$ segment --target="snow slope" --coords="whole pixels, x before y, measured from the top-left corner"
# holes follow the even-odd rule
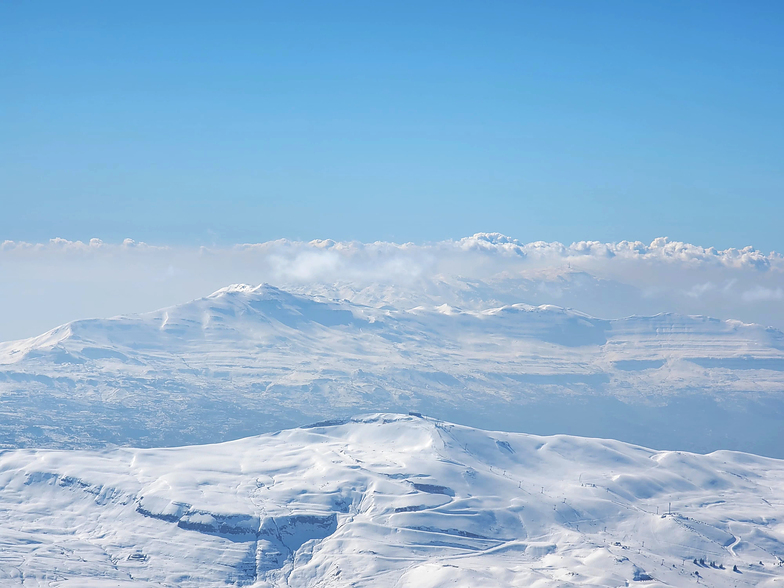
[[[0,344],[0,442],[7,447],[79,447],[118,444],[154,446],[216,442],[359,412],[419,410],[440,418],[493,429],[610,437],[654,447],[707,451],[725,447],[784,458],[784,334],[771,328],[698,316],[660,315],[606,321],[554,306],[507,305],[479,310],[463,310],[447,305],[400,308],[387,304],[376,306],[297,295],[269,286],[232,286],[202,299],[148,314],[72,322],[33,339]]]
[[[725,451],[708,455],[655,451],[611,440],[489,432],[414,416],[378,414],[214,445],[161,449],[70,450],[13,450],[0,454],[0,582],[4,586],[90,587],[155,586],[444,586],[766,586],[784,586],[784,461]]]

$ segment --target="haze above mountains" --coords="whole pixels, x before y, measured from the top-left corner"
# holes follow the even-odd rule
[[[721,250],[662,239],[646,243],[626,241],[617,243],[579,242],[568,245],[540,242],[526,243],[497,233],[480,233],[461,239],[418,244],[342,242],[327,240],[304,242],[284,240],[231,246],[184,247],[150,245],[129,240],[117,245],[94,239],[85,243],[56,239],[46,243],[5,242],[0,247],[0,282],[15,285],[0,290],[0,308],[4,309],[0,329],[0,341],[36,336],[56,326],[73,320],[153,311],[207,295],[232,283],[267,284],[308,295],[317,294],[372,305],[387,302],[400,307],[442,304],[480,310],[513,303],[554,304],[608,319],[661,313],[698,314],[784,328],[784,257],[775,253],[766,254],[749,247]]]

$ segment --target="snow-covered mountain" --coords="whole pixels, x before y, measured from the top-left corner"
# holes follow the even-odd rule
[[[280,432],[217,445],[161,449],[120,449],[96,451],[13,450],[0,454],[0,577],[3,586],[93,587],[156,586],[397,586],[652,586],[775,587],[784,582],[784,461],[725,451],[707,455],[651,450],[615,441],[564,436],[547,437],[484,431],[414,416],[382,414]]]
[[[34,446],[65,447],[123,444],[153,446],[216,442],[359,412],[414,410],[472,426],[546,434],[565,433],[616,438],[659,448],[675,448],[704,452],[722,447],[784,457],[784,335],[780,331],[753,324],[668,314],[606,321],[559,307],[516,304],[467,311],[447,305],[406,307],[363,304],[298,295],[269,286],[231,286],[205,298],[148,314],[72,322],[33,339],[0,344],[0,440],[7,447]]]

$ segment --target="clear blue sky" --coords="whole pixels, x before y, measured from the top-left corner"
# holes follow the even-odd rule
[[[653,1],[493,2],[29,2],[6,0],[0,12],[0,239],[37,241],[56,237],[118,241],[126,237],[157,243],[227,243],[278,238],[422,241],[464,236],[479,231],[500,231],[523,240],[649,240],[658,235],[718,247],[752,244],[764,250],[784,250],[784,2]]]

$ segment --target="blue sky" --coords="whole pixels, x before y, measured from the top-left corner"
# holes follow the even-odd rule
[[[765,251],[784,251],[784,146],[784,4],[777,2],[286,2],[206,3],[31,2],[8,1],[0,7],[0,240],[99,239],[117,242],[127,237],[155,243],[192,244],[255,242],[278,238],[425,241],[460,237],[479,231],[499,231],[525,241],[654,239],[657,235],[719,248],[753,245]]]

